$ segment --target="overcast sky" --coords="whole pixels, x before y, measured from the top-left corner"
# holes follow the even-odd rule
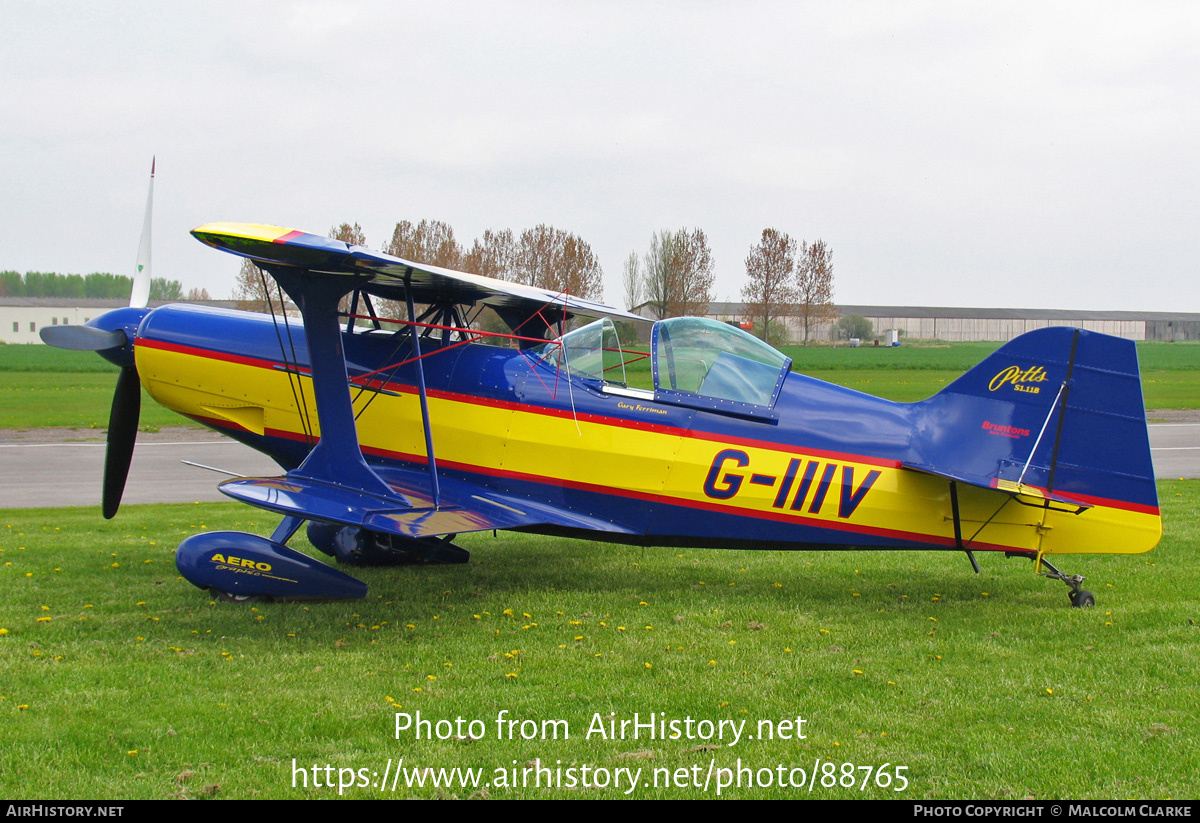
[[[1200,311],[1200,3],[827,2],[813,3],[494,2],[490,3],[255,2],[36,3],[0,1],[0,168],[2,175],[0,269],[132,273],[152,155],[158,158],[154,222],[154,272],[225,298],[232,290],[238,260],[198,244],[187,231],[210,220],[261,222],[323,233],[342,221],[359,222],[374,249],[387,241],[397,220],[437,219],[450,223],[464,246],[485,230],[551,224],[588,240],[604,268],[608,303],[621,303],[620,268],[629,252],[645,253],[654,230],[700,227],[708,234],[718,272],[714,298],[739,301],[747,253],[767,226],[832,246],[838,303]]]

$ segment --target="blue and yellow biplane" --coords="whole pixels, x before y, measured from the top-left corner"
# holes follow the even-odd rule
[[[182,541],[176,563],[188,581],[230,599],[321,599],[363,597],[366,584],[285,545],[304,524],[312,545],[347,564],[464,562],[468,554],[451,542],[458,533],[505,529],[642,545],[751,549],[927,549],[965,552],[978,572],[975,551],[1029,558],[1069,586],[1073,606],[1095,604],[1078,575],[1064,575],[1046,561],[1051,554],[1145,552],[1157,545],[1161,527],[1135,348],[1129,341],[1073,328],[1044,328],[1014,339],[933,397],[918,403],[895,403],[793,373],[790,358],[733,326],[695,317],[654,322],[647,353],[621,342],[619,323],[643,318],[569,295],[424,265],[303,232],[262,225],[217,223],[193,230],[200,242],[254,261],[291,299],[303,319],[183,305],[118,309],[47,342],[95,350],[121,367],[112,414],[104,491],[104,516],[116,513],[134,445],[142,385],[159,403],[266,453],[285,470],[281,477],[238,477],[219,484],[226,495],[277,514],[282,520],[270,538],[239,532],[203,533]],[[649,357],[652,385],[631,386],[631,363]],[[398,322],[379,316],[379,300],[404,309]]]

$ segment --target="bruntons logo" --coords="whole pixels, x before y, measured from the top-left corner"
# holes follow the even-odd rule
[[[982,429],[992,434],[1017,439],[1028,436],[1031,430],[1005,425],[995,424],[985,420],[982,424]]]

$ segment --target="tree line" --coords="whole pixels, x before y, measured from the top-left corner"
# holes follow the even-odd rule
[[[423,219],[418,222],[399,221],[381,252],[415,262],[515,282],[590,299],[603,300],[603,271],[589,244],[577,235],[543,223],[515,234],[511,229],[488,229],[468,245],[459,241],[451,225],[442,221]],[[799,316],[805,344],[818,326],[837,317],[833,304],[832,250],[824,241],[798,242],[774,228],[766,229],[746,259],[746,283],[742,291],[747,320],[754,321],[754,332],[770,342],[780,342],[787,333],[783,318]],[[705,315],[712,300],[715,265],[706,234],[700,228],[655,231],[644,254],[631,252],[622,265],[625,308],[646,307],[656,318]],[[233,296],[245,308],[266,310],[272,299],[277,307],[279,294],[249,259],[242,262]],[[358,223],[343,223],[331,228],[328,237],[366,248],[367,240]],[[398,307],[382,306],[381,313],[397,317]]]
[[[120,299],[128,300],[132,289],[132,277],[106,273],[93,273],[86,275],[45,272],[27,272],[23,275],[12,270],[0,272],[0,297],[38,297]],[[210,300],[206,289],[192,289],[185,295],[180,281],[153,277],[150,288],[150,299],[156,301],[189,300]]]

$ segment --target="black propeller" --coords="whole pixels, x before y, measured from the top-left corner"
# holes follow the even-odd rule
[[[140,415],[141,387],[136,367],[131,364],[122,367],[118,377],[109,419],[103,488],[102,511],[105,519],[111,519],[119,508],[132,457]],[[45,343],[59,348],[100,352],[123,347],[128,343],[128,336],[123,329],[107,330],[90,326],[45,326],[39,331]]]
[[[112,404],[108,429],[104,475],[102,513],[107,520],[113,518],[119,507],[125,486],[134,448],[140,414],[141,396],[141,385],[135,366],[127,366],[122,368],[118,378]]]

